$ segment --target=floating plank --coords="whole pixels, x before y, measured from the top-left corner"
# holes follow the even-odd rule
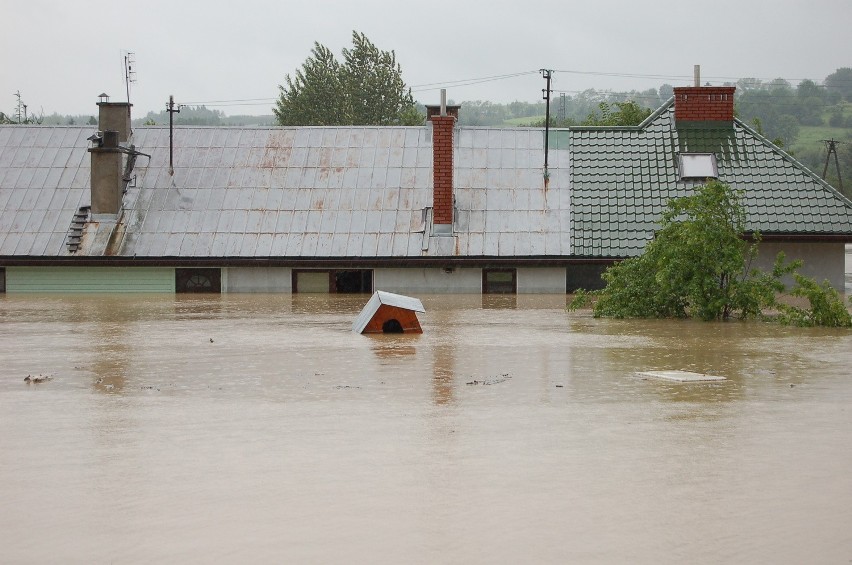
[[[636,376],[643,378],[650,378],[666,380],[678,382],[702,382],[723,381],[728,380],[724,377],[678,370],[665,370],[663,371],[651,371],[637,372]]]

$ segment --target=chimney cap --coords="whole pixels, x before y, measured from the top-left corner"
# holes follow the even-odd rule
[[[441,105],[426,105],[427,115],[427,120],[430,120],[434,117],[441,117]],[[447,116],[451,116],[457,119],[459,118],[459,111],[461,107],[460,105],[446,105],[445,108]]]

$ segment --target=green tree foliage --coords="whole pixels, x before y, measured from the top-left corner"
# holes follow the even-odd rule
[[[402,80],[401,69],[393,51],[381,51],[364,34],[353,31],[353,49],[343,49],[343,62],[339,62],[327,47],[315,42],[310,56],[293,76],[285,75],[285,85],[279,85],[280,95],[273,110],[279,125],[417,125],[422,123],[424,118],[417,109],[410,91]]]
[[[22,117],[19,118],[14,116],[7,115],[0,111],[0,124],[10,124],[33,125],[41,125],[45,119],[42,115]]]
[[[794,273],[796,284],[790,294],[796,297],[806,298],[810,305],[809,309],[787,304],[778,304],[780,312],[779,319],[782,323],[803,326],[852,327],[852,318],[841,296],[830,284],[827,280],[820,284],[810,278]]]
[[[651,109],[641,107],[634,101],[627,101],[625,102],[616,102],[612,105],[607,102],[601,102],[598,107],[599,112],[593,112],[588,115],[581,125],[588,126],[633,126],[638,125],[653,113]],[[614,105],[618,110],[613,110]]]
[[[173,124],[178,125],[215,126],[226,125],[226,115],[220,110],[210,109],[203,105],[195,106],[182,106],[179,113],[174,113]],[[167,110],[162,110],[157,113],[150,112],[143,118],[134,122],[134,125],[141,125],[169,124],[169,116]]]
[[[803,110],[802,101],[797,98],[795,92],[785,83],[776,81],[774,88],[768,85],[758,89],[754,84],[750,84],[749,90],[740,93],[737,99],[737,115],[743,120],[753,124],[760,124],[757,128],[759,132],[768,138],[776,141],[780,146],[789,146],[794,143],[799,132],[800,117],[810,115],[814,112],[821,115],[823,106],[821,102],[816,110]]]
[[[757,251],[757,243],[749,243],[743,238],[745,213],[740,201],[741,194],[723,183],[712,181],[700,187],[691,196],[670,200],[661,218],[661,228],[641,256],[623,261],[611,267],[602,275],[608,286],[594,293],[580,293],[573,306],[578,307],[595,295],[594,315],[598,317],[681,318],[690,316],[706,320],[725,320],[732,317],[745,318],[755,317],[764,309],[774,305],[775,294],[785,289],[780,279],[800,265],[796,263],[785,264],[783,255],[779,257],[771,274],[748,268]]]
[[[826,88],[830,94],[834,94],[847,101],[852,101],[852,68],[847,67],[837,69],[834,73],[827,76],[825,80],[825,84]]]

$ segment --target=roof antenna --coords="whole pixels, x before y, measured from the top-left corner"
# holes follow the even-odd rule
[[[136,82],[135,59],[135,53],[127,51],[124,55],[124,69],[127,99],[127,103],[130,104],[130,84]]]

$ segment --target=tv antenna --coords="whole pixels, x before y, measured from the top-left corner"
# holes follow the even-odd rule
[[[130,84],[136,82],[135,59],[135,53],[127,51],[124,55],[124,70],[127,98],[127,103],[130,104]]]
[[[836,145],[844,142],[832,139],[824,140],[820,140],[825,143],[828,149],[822,177],[825,180],[831,155],[833,154],[838,180],[838,187],[841,192],[843,191],[843,186]]]

